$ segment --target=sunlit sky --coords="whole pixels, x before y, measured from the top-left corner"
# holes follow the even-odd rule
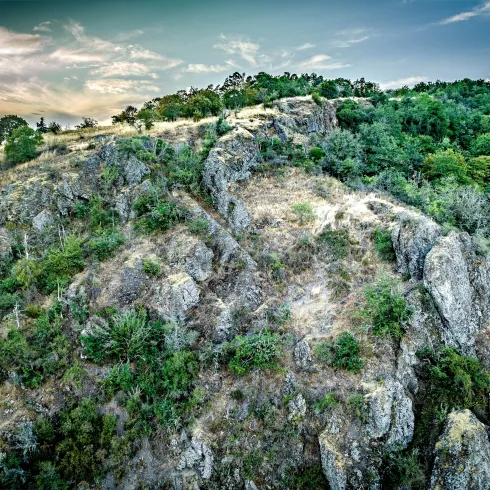
[[[248,0],[239,2],[211,0],[138,0],[54,0],[10,1],[0,0],[0,115],[14,113],[26,118],[32,125],[41,116],[71,126],[83,117],[94,117],[104,124],[127,104],[140,106],[144,101],[191,86],[200,87],[220,83],[235,70],[249,75],[265,71],[273,74],[315,72],[327,78],[366,78],[380,83],[384,89],[425,80],[490,77],[490,2],[447,0],[301,0]]]

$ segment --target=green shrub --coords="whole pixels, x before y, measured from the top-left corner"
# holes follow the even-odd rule
[[[200,236],[201,236],[207,232],[209,228],[209,223],[206,219],[197,217],[196,217],[188,221],[187,222],[187,226],[189,231],[194,234]]]
[[[233,353],[229,363],[229,369],[241,377],[254,369],[277,369],[278,363],[282,350],[282,339],[280,335],[273,333],[266,329],[264,329],[259,332],[246,336],[236,336],[230,344],[230,348]]]
[[[285,481],[287,488],[298,490],[316,490],[328,488],[328,484],[321,464],[318,464],[302,470],[295,469],[292,475],[286,476]]]
[[[365,288],[365,308],[360,312],[362,317],[371,323],[373,327],[373,334],[380,336],[390,336],[396,339],[400,339],[404,332],[405,325],[411,317],[411,311],[407,305],[405,298],[400,294],[397,283],[389,278],[381,277],[371,285]]]
[[[40,133],[27,126],[20,126],[12,131],[12,134],[6,138],[5,152],[6,158],[16,163],[23,163],[36,157],[37,155],[37,147],[43,143],[43,138]]]
[[[327,393],[324,397],[319,400],[320,401],[315,402],[313,406],[316,412],[322,412],[329,409],[339,406],[339,403],[336,397],[335,393]]]
[[[388,230],[374,230],[373,234],[374,238],[375,247],[381,259],[385,261],[395,261],[396,257],[391,237],[391,232]]]
[[[161,271],[160,264],[156,262],[149,258],[145,258],[144,260],[143,258],[143,270],[147,273],[153,276],[157,276],[160,275]]]
[[[335,260],[339,260],[344,259],[347,255],[349,251],[350,246],[349,235],[348,230],[344,229],[324,229],[318,236],[318,242],[327,246],[329,252]]]
[[[363,367],[363,363],[359,356],[360,351],[359,342],[353,335],[348,332],[342,332],[334,342],[322,342],[314,346],[314,352],[318,361],[328,365],[331,365],[338,369],[343,369],[354,372],[358,372]]]
[[[430,180],[435,180],[450,176],[451,175],[461,184],[469,183],[469,178],[467,172],[467,165],[464,156],[450,149],[448,150],[428,155],[425,160],[423,170],[425,176]]]
[[[325,157],[325,153],[323,149],[318,147],[314,147],[310,149],[309,154],[310,159],[314,161],[315,162],[319,162]]]
[[[484,133],[479,135],[472,141],[471,146],[471,150],[473,155],[477,157],[480,156],[490,156],[490,132]]]
[[[97,259],[97,260],[102,261],[106,260],[115,254],[114,253],[120,246],[124,244],[125,240],[123,235],[117,231],[110,230],[102,233],[100,235],[93,238],[88,242],[88,246],[89,254]]]
[[[306,202],[302,203],[298,203],[291,206],[291,210],[296,217],[299,221],[300,226],[310,222],[315,221],[316,217],[311,204],[312,203]]]
[[[184,188],[193,194],[199,196],[203,194],[201,183],[202,178],[203,162],[202,158],[198,153],[194,152],[190,146],[185,146],[167,163],[168,179],[169,185],[178,185]]]

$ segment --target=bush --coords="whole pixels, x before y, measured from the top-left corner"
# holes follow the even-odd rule
[[[490,183],[490,156],[478,156],[480,157],[471,158],[467,163],[468,173],[469,177],[481,187],[483,188]]]
[[[157,276],[160,275],[161,269],[159,263],[152,260],[153,259],[145,258],[143,261],[143,270],[147,273],[153,276]]]
[[[230,348],[233,353],[232,357],[229,363],[230,370],[241,376],[242,376],[254,369],[277,369],[279,358],[282,351],[282,340],[280,335],[273,333],[266,329],[260,330],[260,332],[246,336],[238,336],[230,343]]]
[[[329,409],[334,408],[340,405],[339,402],[336,397],[335,393],[327,393],[325,396],[318,401],[313,404],[314,408],[316,412],[322,412]]]
[[[27,126],[20,126],[13,130],[11,136],[7,137],[7,142],[5,146],[5,153],[7,158],[15,163],[23,163],[36,157],[37,155],[37,146],[43,143],[42,135],[31,128]]]
[[[396,257],[391,237],[391,232],[388,230],[374,230],[374,239],[375,247],[381,259],[385,261],[395,261]]]
[[[99,261],[104,261],[111,257],[120,246],[124,244],[125,240],[123,235],[117,231],[107,231],[96,237],[91,239],[88,243],[88,247],[89,253]]]
[[[490,156],[490,132],[488,133],[481,134],[474,139],[471,144],[471,151],[474,156]]]
[[[298,203],[291,206],[291,210],[296,217],[299,221],[300,226],[310,222],[315,221],[316,217],[311,204],[312,203],[306,202],[302,203]]]
[[[314,352],[318,361],[328,365],[331,365],[338,369],[343,369],[354,372],[358,372],[363,367],[363,363],[359,356],[360,350],[359,343],[355,337],[348,332],[342,332],[338,338],[333,342],[322,342],[314,347]]]
[[[319,243],[327,246],[329,254],[336,260],[340,260],[345,258],[349,251],[350,246],[349,235],[348,230],[342,229],[325,229],[318,235],[318,239]]]
[[[187,222],[187,226],[189,231],[194,234],[200,236],[207,232],[209,228],[209,223],[206,219],[197,217],[196,217],[188,221]]]
[[[402,337],[405,325],[411,315],[411,311],[408,307],[405,299],[400,293],[396,282],[388,278],[382,277],[369,286],[365,290],[365,308],[361,312],[361,316],[367,320],[372,324],[374,334],[380,336],[390,336],[398,340]]]
[[[458,183],[468,183],[469,179],[467,173],[467,168],[464,156],[460,154],[456,153],[452,150],[447,150],[445,151],[431,154],[427,156],[424,162],[423,171],[424,175],[430,180],[435,180],[452,175]]]
[[[325,153],[323,149],[318,147],[314,147],[310,149],[309,154],[310,159],[314,161],[315,162],[319,162],[325,157]]]

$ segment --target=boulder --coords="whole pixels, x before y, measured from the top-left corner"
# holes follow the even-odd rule
[[[392,242],[396,255],[398,271],[403,274],[409,273],[412,278],[416,280],[421,280],[423,276],[423,270],[425,258],[437,239],[442,235],[442,229],[438,224],[423,216],[412,213],[405,212],[397,214],[397,223],[392,231]]]
[[[311,350],[310,346],[305,337],[295,345],[294,352],[294,359],[298,367],[302,369],[307,370],[311,365],[313,361]]]
[[[458,233],[452,232],[447,236],[439,238],[425,259],[424,272],[424,283],[432,298],[442,320],[442,327],[441,336],[444,343],[448,346],[456,348],[464,355],[475,355],[475,337],[482,327],[487,325],[490,319],[490,263],[489,256],[480,255],[476,243],[467,233]]]
[[[203,479],[210,479],[213,469],[213,464],[214,458],[209,444],[205,441],[203,433],[199,430],[195,430],[192,436],[190,443],[184,452],[177,467],[177,469],[181,471],[187,468],[195,469]]]
[[[430,490],[488,490],[490,486],[490,444],[488,436],[487,427],[476,418],[470,410],[461,410],[450,413],[446,421],[445,428],[435,448],[435,458],[430,483]]]
[[[124,165],[124,173],[126,180],[129,185],[136,185],[141,183],[144,177],[150,173],[150,169],[142,162],[133,156],[132,155]]]
[[[44,229],[51,225],[54,221],[53,217],[50,211],[46,209],[44,209],[37,215],[33,218],[32,223],[33,227],[38,231],[40,232],[44,231]]]
[[[187,274],[183,272],[165,278],[163,283],[156,286],[151,300],[149,305],[151,309],[155,310],[162,319],[183,321],[186,317],[187,311],[198,304],[200,292],[193,279]]]

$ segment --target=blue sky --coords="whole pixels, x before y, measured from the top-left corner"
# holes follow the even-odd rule
[[[143,0],[132,2],[125,0],[54,0],[10,1],[0,0],[0,115],[11,113],[22,115],[31,123],[41,116],[72,125],[84,115],[105,122],[127,104],[140,105],[151,98],[191,86],[201,87],[221,83],[228,74],[238,71],[253,74],[262,71],[278,74],[287,71],[297,73],[314,72],[327,77],[365,78],[376,81],[386,88],[427,80],[490,77],[490,2],[447,0],[382,0],[372,1],[350,0],[339,1],[317,0],[250,0],[243,2],[212,0],[189,1]]]

